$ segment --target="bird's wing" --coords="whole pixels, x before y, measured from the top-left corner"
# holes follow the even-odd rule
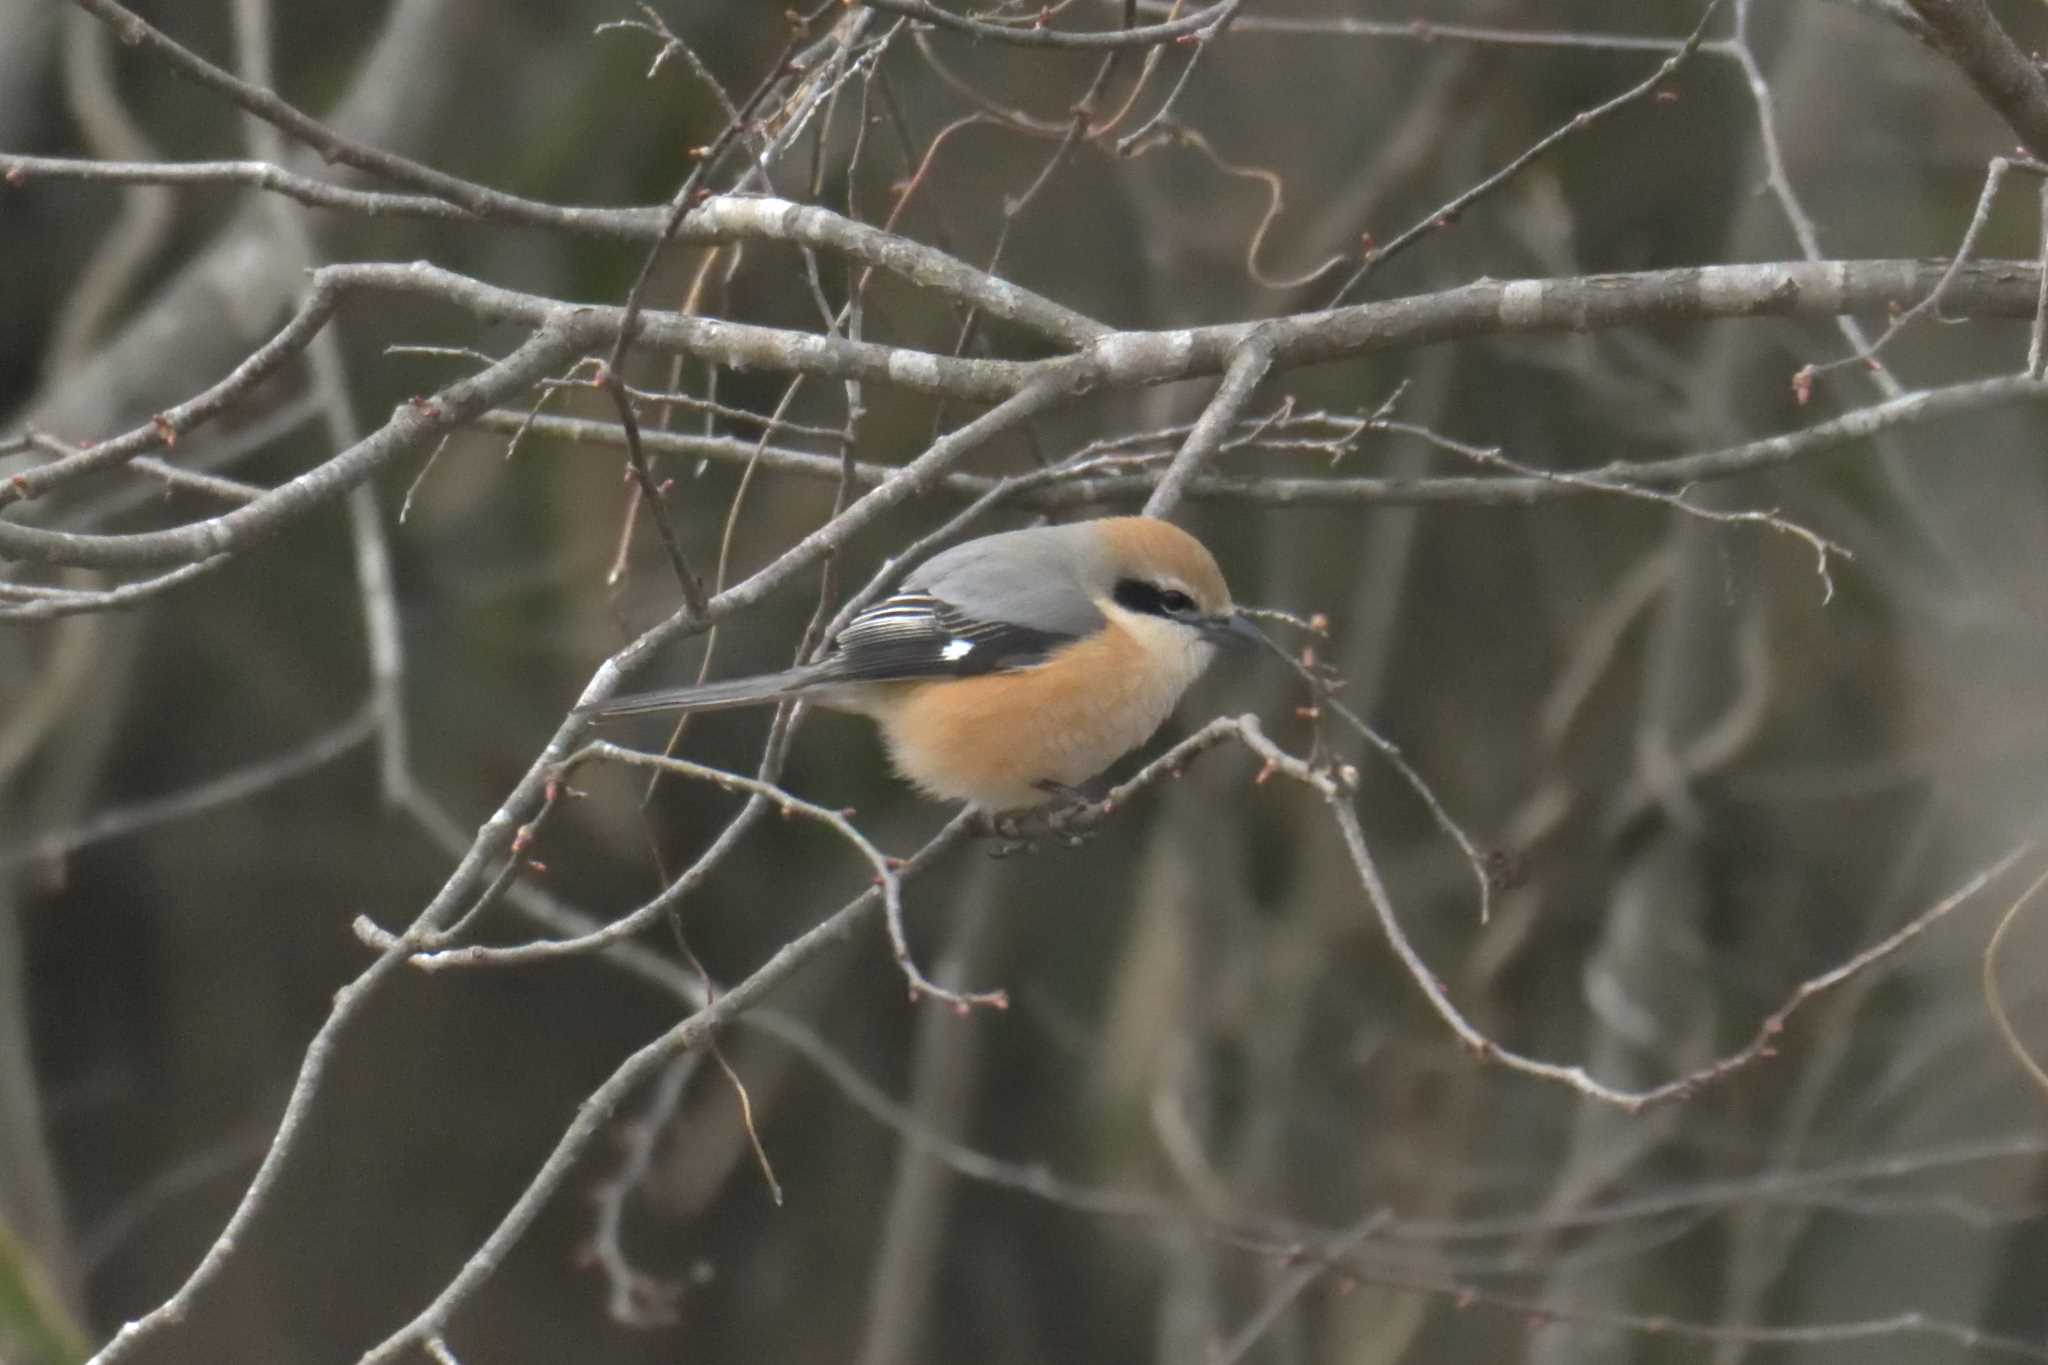
[[[1074,634],[1016,622],[980,619],[933,593],[913,590],[894,594],[857,615],[837,637],[835,653],[828,663],[831,680],[855,682],[954,678],[1006,671],[1041,663],[1056,649],[1078,637]]]

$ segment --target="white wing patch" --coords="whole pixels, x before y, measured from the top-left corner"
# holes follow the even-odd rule
[[[953,638],[940,650],[940,657],[948,662],[957,661],[973,651],[975,644],[974,640],[962,638]]]

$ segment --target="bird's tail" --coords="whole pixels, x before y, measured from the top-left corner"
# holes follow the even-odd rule
[[[633,694],[578,708],[578,713],[601,720],[672,711],[692,711],[722,709],[775,702],[801,695],[821,683],[830,681],[830,669],[814,663],[773,674],[709,682],[698,685]]]

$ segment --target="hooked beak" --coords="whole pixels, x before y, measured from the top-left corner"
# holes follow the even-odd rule
[[[1226,614],[1208,618],[1201,623],[1201,633],[1204,639],[1229,649],[1246,649],[1265,643],[1265,637],[1251,619],[1237,610]]]

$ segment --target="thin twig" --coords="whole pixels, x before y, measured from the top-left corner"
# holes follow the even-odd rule
[[[586,1151],[604,1131],[617,1107],[672,1057],[702,1045],[834,943],[842,940],[883,905],[883,889],[878,886],[862,894],[813,928],[786,943],[746,979],[634,1053],[585,1100],[547,1158],[482,1245],[418,1315],[362,1357],[362,1365],[391,1365],[412,1345],[440,1332],[456,1310],[479,1290],[565,1182]],[[900,869],[905,876],[924,869],[966,835],[968,821],[956,818]]]
[[[1091,32],[1056,29],[1039,25],[1035,20],[1019,25],[993,23],[957,14],[927,0],[857,0],[869,8],[994,41],[1026,47],[1098,51],[1152,46],[1189,38],[1221,25],[1238,7],[1242,0],[1221,0],[1185,16],[1157,24]]]
[[[1822,588],[1821,605],[1827,605],[1834,597],[1835,585],[1830,568],[1831,557],[1855,558],[1848,548],[1774,511],[1705,508],[1687,499],[1684,489],[1674,493],[1579,473],[1538,469],[1507,458],[1498,448],[1475,447],[1407,424],[1387,424],[1389,428],[1407,431],[1477,463],[1503,468],[1523,477],[1585,488],[1656,503],[1699,519],[1721,524],[1756,524],[1803,541],[1813,552]]]
[[[1716,450],[1655,460],[1615,460],[1578,474],[1578,478],[1627,483],[1635,487],[1677,487],[1738,478],[1835,453],[1878,435],[2014,405],[2048,401],[2048,383],[2009,375],[1913,393],[1898,401],[1874,404],[1812,426]],[[1330,478],[1256,477],[1207,474],[1194,477],[1186,493],[1195,499],[1275,506],[1457,504],[1500,507],[1528,506],[1558,498],[1589,496],[1613,490],[1537,477]],[[1150,456],[1096,462],[1076,455],[1014,493],[1019,506],[1050,508],[1144,499],[1156,485],[1155,475],[1136,471]],[[807,478],[837,480],[842,462],[824,454],[730,439],[642,432],[650,451],[739,463],[758,455],[763,468]],[[616,425],[586,419],[540,418],[531,423],[535,434],[576,444],[617,445],[622,441]],[[1005,481],[987,476],[949,473],[933,489],[961,497],[981,497]],[[859,485],[875,486],[894,478],[900,467],[856,462],[852,473]],[[1173,430],[1091,442],[1084,454],[1148,444]],[[509,431],[526,424],[525,416],[501,411],[483,414],[477,424],[494,431]],[[1240,448],[1235,437],[1224,449],[1290,447],[1283,442],[1248,441]],[[1327,455],[1343,437],[1310,441],[1308,448]]]
[[[2048,1095],[2048,1073],[2021,1039],[2009,1016],[1997,978],[1998,958],[2007,932],[2016,921],[2020,912],[2048,883],[2048,870],[2036,877],[2002,914],[1984,950],[1981,976],[1983,993],[1994,1023],[2011,1055],[2044,1095]]]
[[[896,962],[908,981],[913,999],[927,994],[964,1012],[976,1006],[1006,1007],[1008,998],[1000,991],[957,993],[930,982],[912,959],[902,925],[901,886],[897,871],[902,861],[884,854],[849,820],[847,812],[828,809],[796,797],[776,785],[677,758],[639,752],[598,739],[585,745],[562,764],[563,777],[580,764],[595,759],[664,771],[682,777],[709,782],[724,789],[761,796],[786,814],[798,815],[826,826],[848,843],[871,865],[882,894],[885,917]]]
[[[1654,94],[1701,47],[1707,28],[1721,5],[1721,0],[1710,0],[1690,35],[1646,79],[1596,106],[1583,110],[1524,150],[1521,154],[1385,242],[1369,244],[1363,264],[1333,293],[1328,306],[1337,307],[1361,288],[1379,267],[1425,235],[1450,225],[1471,205],[1514,179],[1521,171],[1561,143],[1603,119]]]
[[[1941,278],[1925,297],[1904,310],[1896,312],[1876,341],[1852,348],[1852,353],[1834,361],[1804,366],[1795,382],[1803,393],[1813,377],[1853,363],[1872,364],[1894,338],[1919,319],[1930,314],[1940,319],[1940,306],[1952,281],[1976,255],[1976,243],[1988,224],[1998,192],[2007,173],[2018,170],[2044,178],[2042,189],[2048,195],[2048,165],[2000,156],[1989,161],[1985,181],[1961,241]],[[2043,224],[2044,240],[2048,240],[2048,224]],[[2029,377],[2039,377],[2029,365]]]
[[[1961,886],[1896,931],[1829,970],[1803,981],[1782,1004],[1765,1016],[1751,1040],[1741,1048],[1670,1081],[1637,1090],[1614,1087],[1591,1076],[1583,1067],[1542,1061],[1506,1049],[1473,1026],[1450,999],[1443,981],[1425,964],[1402,929],[1355,813],[1348,802],[1329,800],[1329,806],[1368,899],[1392,947],[1434,1011],[1478,1060],[1538,1079],[1559,1083],[1586,1097],[1633,1113],[1691,1096],[1705,1086],[1718,1083],[1759,1060],[1775,1055],[1778,1039],[1792,1016],[1811,1000],[1895,954],[1943,918],[1967,902],[2033,850],[2032,842],[2023,843],[1967,879]]]
[[[324,767],[365,744],[376,732],[376,707],[366,704],[343,722],[286,751],[164,796],[109,808],[76,825],[25,838],[0,848],[0,871],[37,862],[57,862],[98,843],[131,836],[250,798]]]

